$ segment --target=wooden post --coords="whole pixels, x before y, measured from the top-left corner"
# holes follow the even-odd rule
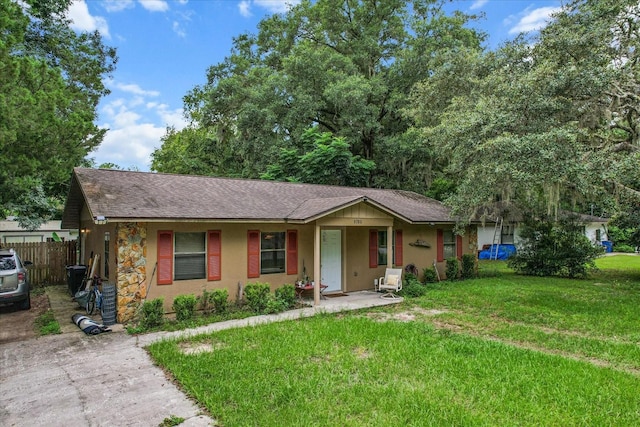
[[[387,268],[393,268],[393,259],[394,255],[393,250],[394,239],[393,232],[393,226],[391,225],[387,227]]]
[[[320,226],[316,223],[315,229],[314,242],[314,280],[315,284],[314,289],[314,305],[320,305],[320,300],[321,268],[320,263],[321,243],[321,239]]]

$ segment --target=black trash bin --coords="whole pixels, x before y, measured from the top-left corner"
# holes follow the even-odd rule
[[[87,266],[83,265],[72,265],[66,267],[67,273],[67,279],[68,289],[71,296],[74,296],[81,286],[85,275],[86,274]]]

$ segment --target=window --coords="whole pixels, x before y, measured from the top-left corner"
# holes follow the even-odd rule
[[[595,230],[595,237],[597,242],[601,242],[602,237],[601,232],[601,228],[600,230],[599,228]]]
[[[463,253],[463,243],[462,236],[455,235],[452,230],[447,230],[437,229],[437,261],[440,262],[444,261],[448,258],[456,257],[460,259]]]
[[[247,278],[258,278],[261,274],[280,273],[284,273],[286,264],[286,274],[291,275],[298,275],[298,243],[297,230],[288,230],[286,232],[261,232],[258,230],[248,230],[247,235]]]
[[[285,272],[285,260],[286,256],[285,237],[285,232],[262,232],[260,242],[260,274],[280,273]]]
[[[453,231],[449,230],[443,230],[443,253],[444,259],[451,258],[456,256],[456,239]]]
[[[171,231],[158,231],[157,260],[158,285],[170,285],[175,280],[200,279],[207,278],[207,280],[221,280],[222,275],[221,254],[222,239],[220,230],[211,230],[206,233],[202,232],[186,233],[175,233]]]
[[[387,265],[387,231],[378,231],[378,246],[377,244],[378,252],[378,265]]]
[[[105,279],[109,279],[109,269],[110,247],[110,233],[105,231],[104,236],[104,262],[103,260],[104,268],[104,277]]]
[[[514,242],[514,226],[513,222],[508,224],[504,224],[501,231],[501,243],[504,244],[513,244]]]
[[[181,233],[175,232],[175,239],[174,262],[175,269],[174,276],[175,280],[200,279],[206,278],[206,257],[205,232],[195,232]]]
[[[388,261],[389,243],[387,231],[370,230],[369,251],[369,264],[370,268],[376,268],[381,265],[387,265]],[[393,264],[398,265],[403,265],[403,248],[402,243],[403,235],[401,230],[395,230],[393,233],[393,238],[391,241],[391,253],[393,257]]]

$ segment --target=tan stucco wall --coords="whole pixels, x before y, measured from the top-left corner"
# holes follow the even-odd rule
[[[118,313],[118,322],[130,320],[132,302],[139,301],[146,295],[147,300],[164,297],[165,311],[172,312],[171,306],[176,296],[188,294],[201,295],[203,290],[226,289],[233,300],[237,296],[238,285],[257,282],[270,283],[272,290],[285,284],[291,284],[302,278],[304,265],[308,276],[314,280],[317,276],[314,271],[314,247],[315,223],[305,225],[276,223],[209,223],[205,222],[177,223],[170,222],[164,223],[149,222],[144,224],[145,239],[140,250],[144,252],[145,270],[135,272],[139,285],[137,289],[129,289],[124,293],[120,290],[135,278],[127,276],[118,281],[118,310],[125,308],[126,313]],[[342,230],[343,248],[343,290],[348,292],[373,289],[374,280],[384,275],[386,266],[369,267],[369,229],[387,231],[387,225],[393,224],[394,230],[403,230],[403,267],[410,263],[415,264],[420,274],[424,268],[432,266],[436,256],[437,229],[451,229],[453,225],[411,225],[398,220],[392,221],[387,214],[380,212],[376,213],[369,208],[356,210],[352,207],[349,211],[335,213],[325,218],[331,225],[322,228]],[[174,281],[171,285],[158,285],[155,267],[157,260],[157,232],[168,229],[174,232],[206,232],[210,230],[221,230],[221,258],[222,280],[212,282],[206,279]],[[265,232],[285,232],[292,229],[298,231],[298,275],[288,275],[284,273],[263,275],[255,279],[247,278],[247,230],[258,230]],[[117,281],[116,272],[121,265],[116,266],[116,255],[130,245],[117,235],[119,228],[116,224],[96,225],[85,215],[81,227],[88,229],[83,240],[85,246],[83,263],[87,263],[91,252],[102,254],[104,250],[104,232],[109,231],[111,240],[110,283]],[[464,253],[476,254],[477,234],[468,230],[462,238]],[[409,245],[418,240],[427,242],[432,246],[428,248]],[[440,262],[437,268],[444,279],[445,262]],[[362,222],[355,221],[363,212],[365,217]],[[104,271],[101,265],[99,272]]]
[[[222,289],[227,289],[231,299],[236,298],[238,291],[238,283],[244,286],[248,283],[264,282],[270,284],[273,290],[285,284],[292,284],[302,277],[302,268],[303,262],[310,277],[314,278],[313,263],[313,226],[302,226],[287,224],[271,224],[267,223],[247,224],[177,223],[149,223],[147,236],[148,252],[148,272],[150,276],[157,262],[157,231],[170,230],[174,232],[206,232],[210,230],[221,230],[221,260],[222,280],[216,281],[209,281],[205,279],[175,281],[169,285],[157,285],[157,272],[151,279],[151,286],[149,292],[148,299],[164,296],[165,309],[170,313],[173,299],[177,296],[188,294],[201,295],[203,290]],[[263,232],[285,232],[289,230],[298,230],[299,249],[298,254],[298,274],[293,276],[285,273],[267,274],[250,280],[247,276],[247,234],[248,230],[259,230]]]

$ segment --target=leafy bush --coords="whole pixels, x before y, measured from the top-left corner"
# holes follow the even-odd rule
[[[221,314],[226,313],[229,307],[228,293],[228,289],[216,289],[212,291],[204,290],[202,295],[198,297],[198,305],[201,310],[203,310],[203,314],[208,315],[215,311],[217,313]]]
[[[461,266],[462,264],[461,273],[461,279],[467,279],[471,278],[476,277],[476,256],[471,254],[463,254],[462,259]]]
[[[438,276],[436,270],[435,272],[435,267],[427,267],[422,270],[423,276],[422,283],[426,284],[427,283],[434,283],[438,281]]]
[[[202,295],[197,297],[197,305],[200,310],[202,310],[203,314],[207,315],[211,314],[214,310],[213,299],[213,291],[208,291],[204,288]]]
[[[263,313],[268,314],[280,313],[288,309],[285,301],[277,298],[269,293]]]
[[[603,248],[599,246],[594,246],[583,233],[583,224],[576,215],[570,215],[555,221],[547,217],[537,218],[531,217],[524,222],[520,235],[521,239],[516,253],[509,258],[508,265],[519,273],[527,275],[544,276],[558,275],[572,278],[582,276],[586,276],[589,270],[596,269],[595,259],[603,253]]]
[[[275,290],[275,298],[283,303],[284,307],[284,310],[294,307],[296,302],[296,294],[294,285],[290,284],[286,284],[281,287]]]
[[[450,257],[445,260],[446,262],[446,267],[445,272],[447,281],[448,280],[456,280],[458,277],[460,269],[459,264],[459,260],[455,257]]]
[[[212,292],[212,300],[214,308],[216,312],[221,314],[226,313],[229,307],[229,295],[227,289],[217,289]]]
[[[191,295],[181,295],[176,297],[173,302],[172,308],[175,312],[176,316],[176,320],[181,321],[188,320],[193,318],[197,301],[196,296],[189,294]]]
[[[402,289],[397,293],[404,297],[412,298],[419,297],[425,295],[428,289],[425,285],[420,282],[415,276],[411,275],[406,275],[404,280]]]
[[[267,283],[258,283],[251,283],[246,285],[244,291],[245,296],[247,304],[249,308],[257,313],[261,313],[264,312],[269,302],[270,290],[270,285]]]
[[[142,304],[140,312],[140,323],[143,328],[148,329],[162,325],[164,321],[164,307],[163,305],[164,301],[162,297],[147,301]]]
[[[626,244],[617,244],[613,246],[613,252],[630,253],[634,253],[635,249],[631,246]]]

